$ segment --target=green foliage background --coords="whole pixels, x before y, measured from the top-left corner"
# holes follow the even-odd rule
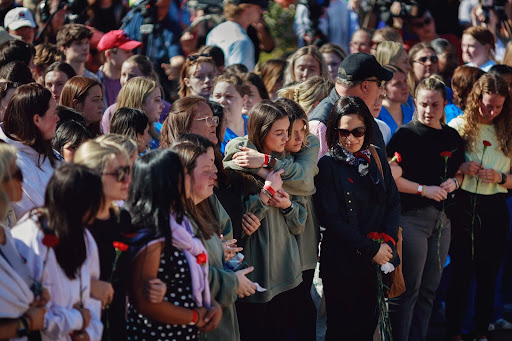
[[[275,46],[274,50],[270,53],[261,52],[260,57],[260,62],[263,62],[269,59],[283,59],[295,51],[297,47],[296,38],[293,28],[293,24],[295,12],[295,7],[292,3],[288,8],[284,8],[279,4],[273,1],[270,1],[267,13],[264,18],[274,40]]]

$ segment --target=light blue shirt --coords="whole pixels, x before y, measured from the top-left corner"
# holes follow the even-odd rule
[[[383,121],[388,125],[391,130],[391,134],[394,134],[398,128],[397,124],[387,109],[386,109],[383,105],[379,114],[378,119],[382,120]],[[403,104],[402,103],[401,107],[403,115],[403,120],[402,125],[409,123],[412,119],[414,113],[413,109]]]
[[[255,48],[253,43],[247,34],[246,30],[238,24],[232,21],[226,21],[212,29],[207,36],[206,45],[219,47],[224,53],[226,67],[233,64],[243,64],[251,71],[255,68]]]
[[[223,154],[224,154],[225,148],[228,142],[233,139],[239,136],[234,133],[228,126],[224,135],[224,139],[221,144],[220,149],[222,153]],[[244,115],[242,115],[244,122],[244,135],[247,135],[247,126],[248,116]]]

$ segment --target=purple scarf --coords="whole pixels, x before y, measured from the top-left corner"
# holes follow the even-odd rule
[[[189,264],[192,283],[192,289],[194,300],[199,307],[205,306],[204,307],[209,308],[211,304],[211,300],[208,276],[209,263],[199,264],[196,259],[197,255],[204,253],[207,256],[207,252],[201,241],[195,237],[187,217],[184,217],[181,224],[177,224],[174,214],[170,214],[170,223],[172,234],[172,242],[173,246],[181,250],[184,254]]]

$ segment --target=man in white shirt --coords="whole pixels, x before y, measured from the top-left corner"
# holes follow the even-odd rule
[[[259,22],[262,10],[267,5],[267,1],[263,0],[227,0],[224,5],[224,15],[227,21],[217,26],[211,30],[207,37],[206,45],[217,46],[224,52],[226,66],[234,64],[244,64],[251,72],[255,67],[255,48],[253,43],[247,34],[247,28],[252,24]]]

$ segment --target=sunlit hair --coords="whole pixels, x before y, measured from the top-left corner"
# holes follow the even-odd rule
[[[298,103],[307,114],[311,112],[317,104],[329,95],[334,86],[333,82],[327,78],[324,78],[319,76],[315,76],[309,78],[305,81],[288,86],[278,91],[277,93],[279,97],[290,99]]]
[[[502,64],[512,67],[512,41],[509,41],[506,46],[505,53],[502,62]]]
[[[474,85],[477,81],[485,72],[479,68],[463,65],[456,68],[453,75],[452,80],[451,86],[453,91],[453,103],[457,105],[463,111],[466,109],[467,99]]]
[[[110,145],[124,151],[130,159],[132,157],[138,153],[137,144],[134,139],[124,135],[113,133],[100,136],[95,139],[98,143],[103,144]]]
[[[307,55],[311,56],[318,62],[319,66],[320,76],[325,78],[329,78],[327,66],[324,60],[322,55],[317,47],[313,45],[308,45],[310,46],[305,46],[299,49],[293,54],[289,57],[287,66],[285,72],[285,77],[284,84],[286,85],[293,82],[296,82],[295,75],[294,76],[295,65],[298,59],[303,56]]]
[[[501,77],[490,74],[484,74],[478,79],[469,95],[466,108],[464,115],[465,123],[461,132],[461,136],[466,142],[466,150],[473,151],[477,143],[481,143],[481,141],[477,141],[479,134],[479,128],[480,106],[484,94],[496,94],[505,98],[504,104],[500,114],[494,118],[493,123],[496,133],[497,140],[499,144],[499,149],[508,157],[512,156],[512,124],[512,106],[507,84]]]
[[[381,65],[392,64],[396,64],[398,60],[397,60],[400,55],[404,52],[406,52],[402,44],[397,42],[391,41],[384,41],[378,45],[375,56],[377,60]]]
[[[259,69],[259,73],[261,76],[267,90],[269,94],[273,91],[276,85],[284,82],[284,71],[286,67],[286,61],[279,59],[272,59],[263,63]]]
[[[480,44],[485,45],[489,45],[490,48],[489,53],[489,58],[494,59],[493,54],[495,47],[495,40],[494,36],[489,29],[481,26],[472,26],[463,31],[463,35],[469,35],[479,42]]]
[[[319,52],[322,54],[332,53],[336,55],[342,61],[346,58],[348,54],[347,53],[340,45],[333,43],[325,43],[319,48]]]
[[[211,64],[213,68],[212,73],[215,73],[216,66],[212,58],[208,56],[194,55],[190,56],[191,57],[197,56],[197,59],[191,58],[186,58],[180,72],[180,81],[179,96],[182,98],[191,95],[191,92],[184,82],[184,79],[192,77],[197,70],[198,65],[203,63],[207,63]]]
[[[400,34],[395,28],[389,27],[385,27],[375,31],[372,37],[372,41],[376,42],[381,43],[385,41],[390,41],[397,42],[401,44],[403,44],[403,40],[401,35]]]
[[[128,164],[130,159],[126,151],[119,146],[98,141],[99,140],[89,140],[81,145],[76,152],[73,159],[74,163],[81,164],[88,167],[96,172],[101,173],[106,169],[108,163],[112,162],[118,156],[123,157]]]
[[[12,183],[7,184],[5,183],[10,182],[12,175],[10,171],[11,164],[16,161],[16,148],[2,141],[0,144],[0,221],[4,221],[7,217],[10,202],[6,190],[5,186],[12,186]]]
[[[214,90],[218,83],[225,82],[231,84],[239,94],[242,97],[251,93],[251,90],[249,86],[238,76],[234,74],[230,73],[226,73],[226,74],[221,75],[216,79],[213,89],[214,87]]]

